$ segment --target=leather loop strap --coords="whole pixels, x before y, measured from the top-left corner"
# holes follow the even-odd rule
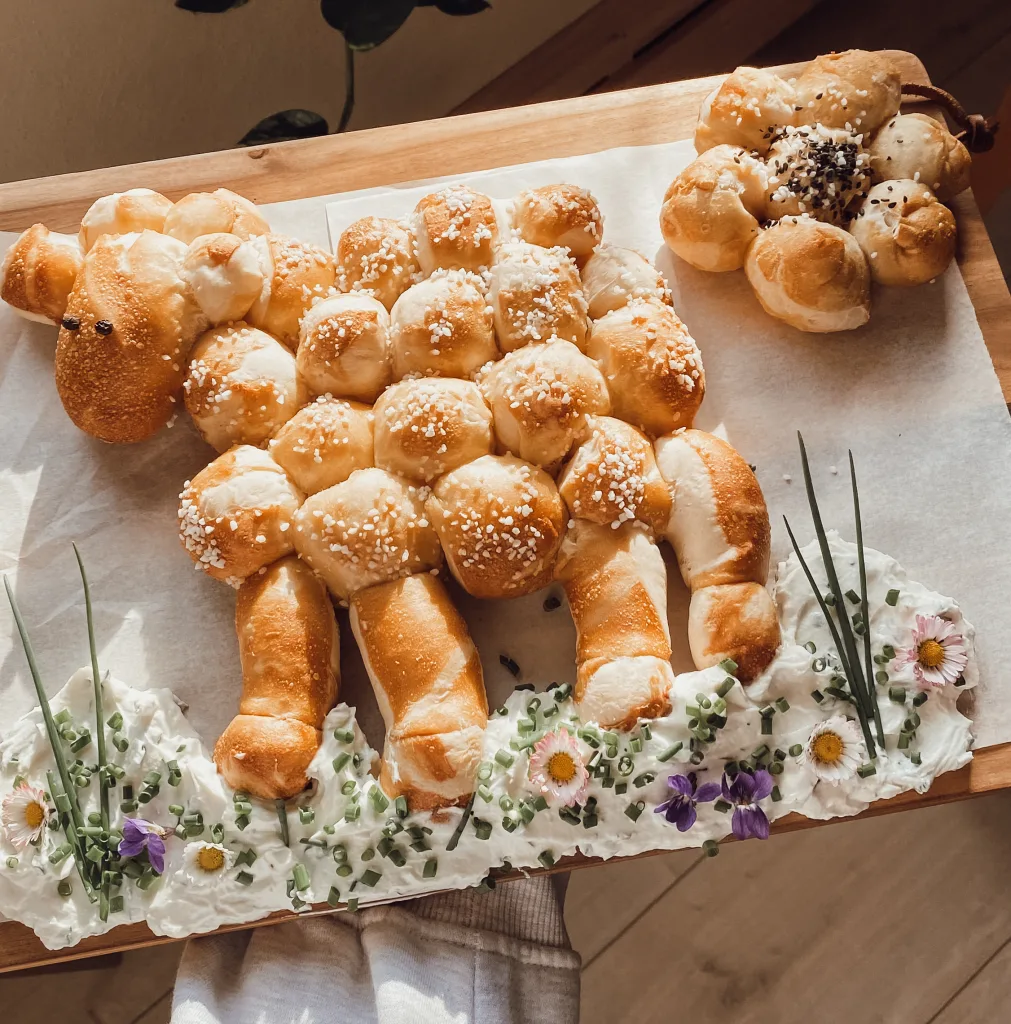
[[[995,120],[990,120],[979,114],[968,114],[952,94],[935,86],[915,83],[902,83],[902,92],[903,96],[916,96],[930,100],[942,106],[961,130],[957,136],[971,153],[979,153],[986,152],[993,148],[995,141],[995,134],[1000,124]]]

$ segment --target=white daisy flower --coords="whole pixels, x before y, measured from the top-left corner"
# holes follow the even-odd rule
[[[577,740],[562,728],[546,734],[535,746],[529,760],[528,775],[541,794],[553,805],[566,806],[580,801],[585,793],[589,777]]]
[[[819,779],[834,783],[851,778],[864,759],[864,746],[860,732],[856,724],[842,716],[834,716],[816,725],[808,740],[805,751],[805,760]]]
[[[900,658],[906,662],[914,662],[914,676],[921,686],[941,686],[956,682],[966,667],[968,659],[964,637],[957,632],[953,623],[936,615],[928,616],[916,615],[916,627],[913,631],[913,645]]]
[[[4,798],[0,812],[0,822],[9,841],[18,849],[23,849],[40,839],[48,817],[48,804],[45,792],[23,782]]]
[[[190,882],[197,885],[216,884],[235,863],[235,854],[221,845],[199,841],[195,841],[187,844],[183,851],[183,872]]]

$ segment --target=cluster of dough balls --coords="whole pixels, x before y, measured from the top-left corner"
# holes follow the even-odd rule
[[[857,49],[815,58],[796,79],[784,79],[767,70],[743,67],[733,72],[703,103],[694,140],[699,156],[674,179],[664,198],[659,223],[670,250],[699,270],[722,272],[743,268],[765,311],[803,331],[828,332],[858,328],[870,318],[870,284],[909,286],[931,281],[947,267],[955,253],[956,231],[953,213],[944,205],[969,185],[970,154],[941,122],[920,113],[899,114],[902,86],[884,56]]]

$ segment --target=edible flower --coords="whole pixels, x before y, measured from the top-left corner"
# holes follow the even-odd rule
[[[235,854],[220,844],[198,841],[187,844],[183,852],[183,858],[186,874],[192,882],[199,883],[207,882],[221,877],[234,864]]]
[[[710,782],[697,787],[697,777],[693,771],[685,775],[672,775],[668,777],[669,797],[655,808],[655,813],[663,813],[667,821],[674,824],[680,832],[686,832],[692,827],[697,819],[697,804],[714,801],[721,793],[720,783]]]
[[[576,739],[564,729],[559,729],[545,735],[535,746],[529,760],[528,773],[530,779],[544,797],[551,803],[562,806],[570,805],[581,800],[588,785],[589,775]]]
[[[0,818],[5,834],[12,845],[19,849],[23,849],[39,840],[48,818],[48,804],[46,795],[42,790],[34,788],[23,781],[4,798],[0,812]]]
[[[966,667],[968,660],[964,637],[956,631],[955,626],[949,621],[937,615],[917,615],[912,646],[905,652],[903,660],[907,663],[913,663],[915,679],[922,685],[939,687],[957,680]]]
[[[859,730],[855,723],[838,714],[820,723],[813,729],[806,746],[805,755],[808,765],[819,779],[835,783],[853,776],[864,759],[864,749]]]
[[[734,806],[732,825],[733,834],[739,839],[756,838],[766,840],[769,835],[769,821],[758,802],[770,795],[774,786],[771,774],[763,769],[759,769],[753,775],[740,770],[732,780],[724,773],[721,788],[723,798]]]
[[[146,849],[151,866],[157,874],[162,874],[164,870],[165,847],[164,838],[168,831],[159,826],[139,818],[126,818],[123,827],[123,838],[119,841],[118,852],[121,857],[137,857]]]

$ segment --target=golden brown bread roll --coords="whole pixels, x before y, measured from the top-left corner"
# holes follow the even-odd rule
[[[189,350],[207,322],[178,272],[186,249],[182,242],[150,230],[139,233],[102,237],[89,251],[71,292],[57,344],[55,363],[56,386],[67,415],[80,429],[102,440],[122,443],[146,440],[176,416]]]
[[[689,609],[688,632],[689,645],[695,665],[700,670],[717,665],[725,659],[731,659],[738,665],[735,674],[744,684],[754,681],[774,659],[781,643],[780,629],[774,603],[763,585],[756,581],[704,587],[693,592]]]
[[[768,574],[770,546],[770,526],[766,504],[760,487],[749,465],[733,447],[718,437],[700,430],[690,429],[659,439],[656,443],[657,467],[671,489],[672,510],[666,535],[675,552],[683,580],[692,591],[718,584],[749,582],[765,583]]]
[[[643,529],[628,523],[616,530],[580,519],[567,533],[556,564],[555,577],[564,585],[577,634],[577,675],[575,695],[583,722],[594,721],[608,728],[632,728],[640,717],[657,718],[670,712],[669,690],[675,678],[669,662],[671,652],[666,603],[666,573],[662,555]]]
[[[736,69],[703,101],[694,137],[695,150],[700,153],[722,144],[737,146],[763,154],[769,149],[771,132],[775,127],[795,123],[795,91],[792,84],[776,76],[773,72],[744,66]]]
[[[524,241],[546,248],[562,246],[580,263],[586,260],[601,241],[603,230],[603,217],[595,199],[590,192],[577,186],[559,183],[524,191],[514,201],[512,217],[514,227]]]
[[[610,406],[607,385],[596,365],[568,341],[553,341],[528,345],[510,353],[499,361],[491,364],[480,374],[479,385],[491,409],[497,438],[502,448],[551,472],[559,466],[583,432],[587,415],[608,413]]]
[[[808,217],[786,218],[762,231],[749,250],[746,258],[745,271],[759,301],[766,312],[802,331],[820,333],[855,329],[868,321],[870,309],[870,273],[863,253],[853,236],[838,226],[821,222]]]
[[[498,246],[491,274],[488,298],[492,308],[498,345],[502,352],[508,352],[533,342],[546,341],[556,338],[571,342],[581,349],[585,348],[587,329],[587,305],[578,271],[563,248],[547,249],[524,242],[512,242]]]
[[[197,567],[215,578],[237,587],[243,579],[293,551],[293,518],[304,497],[266,451],[243,444],[225,452],[183,485],[178,514],[180,539]]]
[[[631,298],[652,298],[667,304],[671,303],[670,293],[661,275],[646,258],[634,250],[602,243],[588,259],[582,268],[581,275],[590,318],[596,320],[608,312],[626,305]],[[585,343],[579,347],[585,349]]]
[[[356,221],[343,231],[339,239],[336,251],[339,285],[342,291],[363,290],[371,293],[390,311],[400,295],[420,278],[416,240],[408,224],[396,220],[367,216]]]
[[[632,424],[648,436],[652,437],[691,425],[705,395],[705,375],[699,350],[685,327],[670,307],[651,300],[636,299],[593,322],[587,352],[601,367],[611,398],[611,414]]]
[[[219,188],[210,193],[202,192],[192,193],[178,200],[166,214],[163,231],[189,245],[200,236],[215,233],[229,233],[243,239],[270,233],[269,225],[256,206],[244,197],[224,188]]]
[[[350,622],[387,728],[380,778],[382,790],[391,797],[404,795],[412,812],[464,803],[475,788],[488,712],[480,659],[463,620],[440,581],[430,574],[413,575],[358,591],[350,602]]]
[[[229,786],[265,799],[285,799],[297,795],[308,783],[306,771],[319,746],[323,721],[335,701],[340,680],[338,627],[326,589],[310,569],[295,556],[287,556],[246,580],[239,589],[236,610],[236,628],[244,684],[238,713],[220,737],[214,751],[215,763]]]
[[[77,236],[51,232],[40,222],[24,231],[8,250],[0,267],[0,299],[10,305],[26,319],[47,323],[60,323],[65,312],[69,296],[83,263],[83,253]]]
[[[424,502],[429,493],[377,467],[355,470],[346,480],[308,498],[294,517],[293,541],[298,552],[320,575],[332,593],[343,602],[358,590],[407,575],[438,569],[442,563],[442,553],[437,535],[425,513]]]
[[[249,242],[227,233],[216,233],[201,236],[190,245],[181,263],[180,276],[191,290],[197,303],[212,325],[242,320],[263,288],[263,275],[256,250]]]
[[[723,144],[706,150],[677,176],[667,190],[660,213],[660,226],[665,242],[672,251],[690,264],[702,270],[724,272],[742,267],[747,249],[758,233],[759,219],[764,216],[766,170],[764,164],[740,147]]]
[[[868,198],[849,228],[867,258],[872,278],[879,284],[909,286],[928,282],[943,272],[954,257],[956,244],[956,226],[953,213],[940,203],[928,187],[911,180],[881,182],[871,189]]]
[[[616,529],[625,522],[640,521],[654,533],[662,536],[666,530],[671,510],[671,497],[666,483],[658,470],[652,446],[645,436],[624,421],[604,416],[587,417],[586,438],[577,448],[562,472],[558,484],[559,491],[572,516]]]
[[[875,135],[869,147],[872,168],[876,181],[912,179],[932,190],[941,202],[948,202],[970,185],[971,157],[965,146],[949,132],[944,124],[922,113],[896,114]]]
[[[850,127],[868,137],[898,111],[901,99],[901,80],[885,55],[878,53],[855,49],[819,56],[810,62],[795,82],[795,101],[798,109],[795,123],[819,123],[828,128]]]
[[[266,333],[241,323],[214,328],[202,335],[192,349],[184,389],[184,402],[201,436],[220,453],[237,444],[262,445],[297,412],[305,397],[296,383],[295,360],[290,350]]]
[[[452,378],[410,378],[393,385],[384,392],[375,405],[375,462],[379,467],[419,483],[430,483],[447,472],[490,452],[492,447],[491,414],[477,386],[471,382]]]
[[[149,230],[157,232],[163,232],[166,217],[173,205],[165,196],[146,188],[135,188],[122,193],[116,193],[97,199],[82,218],[79,236],[81,247],[86,254],[103,235],[119,235]]]
[[[448,186],[420,199],[411,218],[411,227],[416,240],[418,261],[424,274],[430,275],[439,269],[478,271],[491,265],[499,232],[495,213],[490,198],[464,185],[457,184]]]
[[[553,564],[566,523],[565,509],[552,479],[541,469],[512,456],[486,455],[462,466],[438,479],[425,508],[442,544],[450,571],[471,595],[482,598],[514,597],[535,591],[550,582]]]
[[[297,358],[299,377],[312,394],[351,398],[371,404],[391,380],[390,318],[385,307],[369,293],[356,293],[332,296],[313,305],[301,320]]]
[[[356,470],[373,466],[373,413],[369,406],[353,401],[322,396],[301,409],[281,427],[268,444],[270,454],[303,493],[310,496],[344,481]]]

